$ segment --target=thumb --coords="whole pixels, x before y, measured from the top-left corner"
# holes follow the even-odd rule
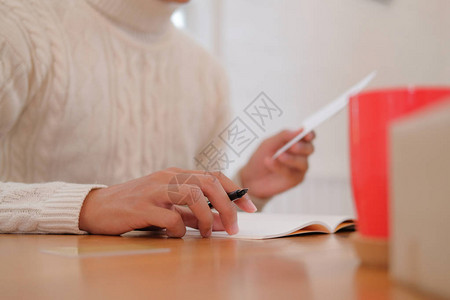
[[[280,132],[271,138],[272,142],[272,144],[277,145],[283,145],[291,140],[296,136],[303,131],[303,128],[299,128],[301,129],[293,130],[284,130]]]

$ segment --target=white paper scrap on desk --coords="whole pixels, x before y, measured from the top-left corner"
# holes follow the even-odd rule
[[[231,236],[224,231],[216,231],[212,233],[212,237],[218,237],[244,239],[266,239],[296,235],[313,232],[318,233],[333,233],[338,230],[347,227],[354,226],[353,216],[318,215],[292,214],[248,213],[238,212],[238,224],[240,229],[238,234]],[[187,235],[200,235],[197,229],[189,229]]]
[[[275,159],[284,152],[297,142],[303,138],[314,129],[321,124],[336,114],[340,111],[347,106],[350,97],[359,93],[363,90],[376,75],[376,71],[373,71],[359,82],[337,98],[308,118],[303,121],[301,128],[304,130],[282,147],[274,154],[272,158]]]

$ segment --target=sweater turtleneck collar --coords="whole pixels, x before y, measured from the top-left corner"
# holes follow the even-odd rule
[[[87,0],[95,9],[120,26],[126,31],[138,37],[149,40],[155,40],[162,36],[171,26],[171,14],[181,5],[174,3],[170,3],[163,0]]]

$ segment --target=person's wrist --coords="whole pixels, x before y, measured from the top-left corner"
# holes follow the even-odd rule
[[[248,194],[252,199],[253,200],[264,203],[269,201],[271,198],[271,196],[264,196],[259,194],[257,190],[258,189],[253,188],[251,182],[252,182],[251,177],[251,173],[247,165],[246,165],[238,172],[238,176],[241,184],[243,188],[249,188]]]
[[[92,218],[90,217],[93,206],[94,199],[99,191],[101,190],[99,189],[93,189],[88,193],[83,202],[83,204],[80,211],[79,220],[79,229],[87,232],[91,232],[92,229],[90,225],[91,221]]]

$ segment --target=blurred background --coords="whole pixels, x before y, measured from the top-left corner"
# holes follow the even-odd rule
[[[244,108],[262,91],[283,110],[283,116],[274,119],[263,133],[258,132],[259,140],[251,145],[226,173],[231,176],[242,166],[262,139],[285,128],[295,129],[299,127],[303,119],[336,97],[373,70],[378,70],[378,75],[368,88],[423,85],[450,85],[450,0],[444,0],[249,0],[243,1],[221,0],[193,0],[176,12],[172,19],[176,26],[184,29],[221,60],[228,73],[234,114],[242,116]],[[353,214],[352,196],[350,187],[347,110],[317,128],[316,151],[310,161],[310,170],[303,184],[271,201],[266,208],[267,212]]]

